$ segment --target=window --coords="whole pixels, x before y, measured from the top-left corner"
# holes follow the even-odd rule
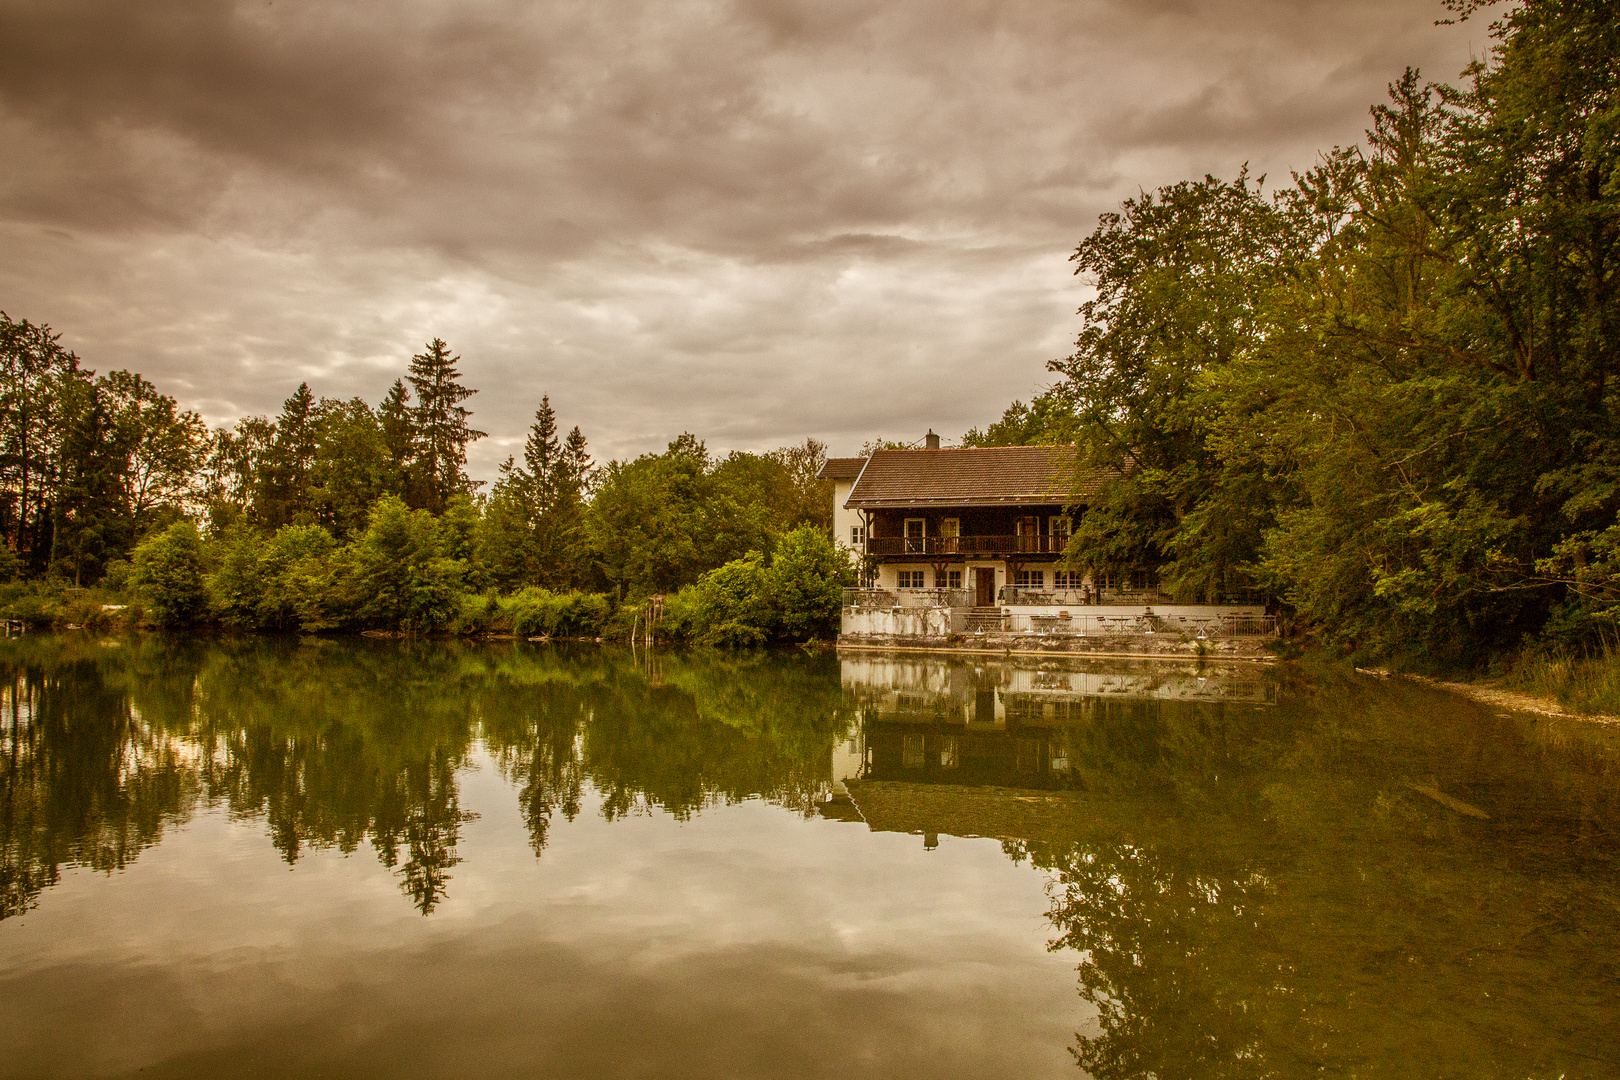
[[[959,737],[952,735],[943,737],[941,741],[940,758],[940,768],[945,769],[953,769],[957,767],[959,759]]]
[[[962,585],[962,570],[936,570],[934,581],[936,589],[960,589]]]
[[[1054,588],[1063,589],[1078,589],[1083,587],[1084,581],[1084,572],[1080,570],[1055,570],[1054,575]]]
[[[906,518],[904,524],[905,551],[913,553],[920,553],[925,551],[926,539],[926,519],[920,518]]]
[[[959,518],[946,518],[941,520],[938,550],[945,552],[955,552],[959,550],[960,522]]]
[[[1016,570],[1014,576],[1014,583],[1015,587],[1039,588],[1045,587],[1045,575],[1043,570]]]
[[[1052,539],[1051,550],[1061,552],[1066,547],[1071,534],[1071,519],[1066,515],[1055,515],[1049,518],[1049,532]]]
[[[865,543],[865,527],[861,525],[853,525],[850,530],[850,544],[853,548],[864,549]]]
[[[898,587],[903,589],[914,588],[921,589],[926,587],[924,581],[924,570],[905,570],[898,570]]]
[[[921,768],[924,764],[924,736],[920,734],[907,734],[902,736],[902,768]]]

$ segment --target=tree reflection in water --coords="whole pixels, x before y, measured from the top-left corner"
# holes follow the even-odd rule
[[[1208,672],[1121,673],[1096,664],[1065,672],[1018,665],[862,660],[846,663],[844,680],[862,713],[862,739],[844,781],[863,818],[876,830],[999,837],[1008,856],[1048,872],[1053,949],[1077,953],[1080,994],[1098,1013],[1073,1047],[1077,1063],[1096,1078],[1286,1077],[1324,1072],[1367,1077],[1620,1076],[1620,1012],[1613,995],[1620,971],[1620,732],[1577,722],[1506,716],[1408,682],[1377,683],[1326,671],[1284,674],[1265,687],[1211,684]],[[959,764],[934,751],[954,739]]]
[[[625,650],[472,646],[456,642],[377,643],[263,638],[222,642],[145,637],[117,642],[32,636],[0,644],[6,743],[0,772],[6,916],[27,909],[67,864],[118,869],[204,800],[238,817],[263,820],[276,849],[292,864],[310,847],[352,851],[367,842],[425,915],[445,897],[467,813],[460,808],[457,776],[480,738],[516,789],[535,853],[543,853],[553,815],[577,816],[587,783],[599,793],[608,820],[656,807],[683,819],[708,805],[761,796],[809,815],[826,791],[829,747],[847,723],[832,660],[825,658],[666,657],[651,674]]]
[[[289,864],[311,849],[370,846],[425,915],[452,891],[464,823],[457,776],[481,748],[512,787],[537,856],[558,824],[594,804],[608,820],[659,810],[684,821],[709,806],[763,797],[795,813],[850,821],[849,844],[866,830],[996,838],[1008,856],[1048,876],[1050,947],[1076,956],[1080,996],[1097,1010],[1073,1044],[1076,1063],[1100,1079],[1302,1076],[1620,1076],[1612,1035],[1620,1025],[1620,732],[1578,723],[1502,715],[1419,685],[1312,672],[906,658],[707,654],[639,656],[614,648],[260,639],[229,641],[31,637],[0,642],[0,916],[22,913],[71,865],[117,870],[200,807],[259,822]]]

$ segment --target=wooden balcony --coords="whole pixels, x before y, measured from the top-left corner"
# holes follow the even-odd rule
[[[1043,554],[1060,554],[1067,543],[1067,536],[1039,534],[942,537],[887,537],[867,538],[866,549],[868,554],[882,556],[913,556],[918,557],[974,555]]]

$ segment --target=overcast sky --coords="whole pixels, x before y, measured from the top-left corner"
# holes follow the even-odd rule
[[[428,338],[442,336],[459,352],[484,440],[471,455],[478,476],[518,446],[540,396],[548,391],[564,425],[580,424],[599,459],[654,450],[689,429],[717,450],[769,448],[815,435],[846,454],[871,437],[958,436],[1046,383],[1045,362],[1069,352],[1085,290],[1066,260],[1100,214],[1141,189],[1242,166],[1281,180],[1329,146],[1360,142],[1368,108],[1407,64],[1448,81],[1488,45],[1484,20],[1437,28],[1431,0],[900,0],[528,1],[512,0],[0,0],[0,309],[54,326],[92,369],[136,369],[214,423],[274,410],[303,379],[320,395],[378,398]]]

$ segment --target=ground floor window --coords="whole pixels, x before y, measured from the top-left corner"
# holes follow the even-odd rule
[[[899,570],[898,575],[898,588],[925,588],[924,577],[924,570]]]
[[[1054,588],[1082,588],[1084,581],[1084,572],[1079,570],[1055,570],[1054,575]]]
[[[1045,575],[1043,570],[1016,570],[1014,576],[1014,585],[1018,587],[1040,588],[1044,587]]]
[[[961,589],[962,585],[962,571],[958,569],[935,573],[935,588]]]

